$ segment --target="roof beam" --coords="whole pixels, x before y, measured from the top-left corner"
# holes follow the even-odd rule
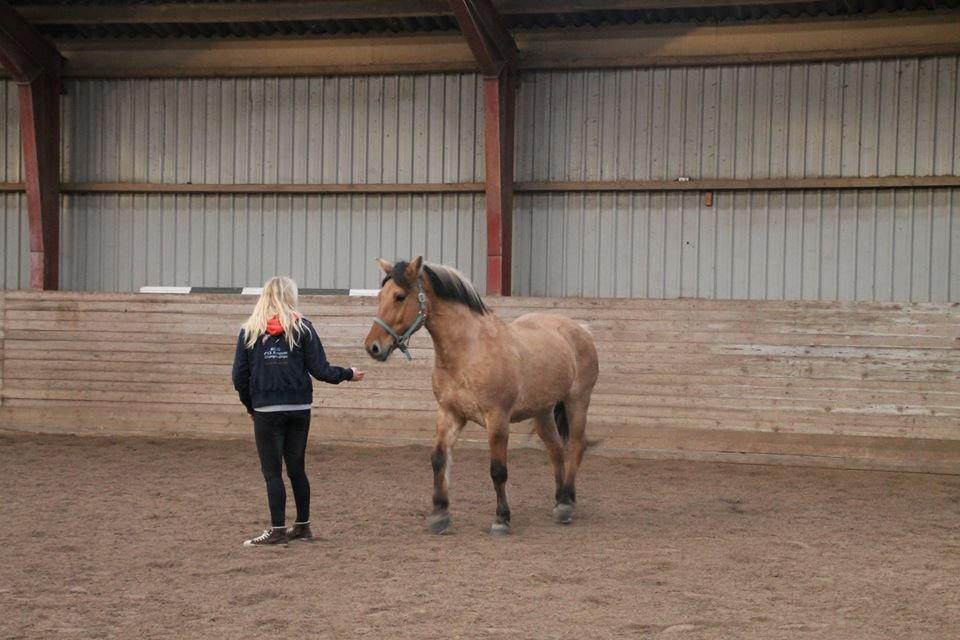
[[[845,18],[767,22],[760,23],[731,21],[721,24],[645,24],[599,29],[534,30],[516,33],[522,69],[622,68],[656,66],[774,63],[960,54],[960,12],[923,12],[907,14],[881,14],[854,20]],[[362,37],[301,38],[121,39],[93,41],[71,40],[59,43],[61,53],[68,59],[64,75],[77,78],[190,77],[352,74],[475,71],[478,65],[460,32]]]
[[[488,0],[450,0],[450,4],[462,32],[483,74],[489,77],[497,77],[504,68],[516,69],[517,48],[508,31]]]
[[[0,63],[19,82],[31,82],[45,71],[59,75],[62,60],[56,49],[37,33],[19,13],[6,2],[0,0]]]
[[[54,4],[26,5],[18,8],[22,15],[33,24],[72,24],[203,23],[300,21],[428,16],[449,16],[453,14],[446,0],[307,0],[300,2],[283,0],[274,2],[225,3],[205,3],[201,4],[177,2],[126,5],[106,4]],[[648,10],[705,7],[797,4],[788,0],[564,0],[546,3],[541,0],[494,0],[493,4],[501,15],[583,12],[587,11]]]
[[[302,2],[290,1],[234,3],[186,3],[178,2],[120,5],[110,4],[76,5],[27,5],[19,9],[32,24],[84,24],[193,23],[296,21],[450,15],[449,6],[442,0],[307,0]]]

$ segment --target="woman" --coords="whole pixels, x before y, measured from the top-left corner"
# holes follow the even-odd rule
[[[337,367],[329,364],[318,336],[311,323],[297,312],[298,289],[295,283],[288,277],[274,277],[267,282],[251,315],[243,326],[238,339],[232,377],[241,400],[253,420],[256,444],[266,485],[272,526],[260,535],[245,541],[244,546],[287,544],[288,540],[312,541],[309,519],[310,486],[304,469],[304,457],[311,415],[312,393],[311,375],[321,381],[334,384],[344,381],[362,381],[365,373],[357,369]],[[286,494],[281,472],[284,461],[294,494],[297,516],[293,528],[285,528]]]

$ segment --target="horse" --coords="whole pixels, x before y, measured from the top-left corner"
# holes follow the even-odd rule
[[[431,457],[434,479],[433,510],[428,519],[428,530],[437,534],[447,533],[451,523],[448,494],[452,447],[468,420],[486,428],[490,452],[490,473],[496,494],[496,516],[490,530],[491,535],[509,534],[511,513],[506,495],[509,423],[531,419],[553,466],[556,487],[553,520],[563,525],[574,521],[576,501],[575,480],[586,449],[586,420],[592,392],[598,378],[598,356],[591,333],[573,320],[555,314],[531,313],[506,323],[492,312],[467,278],[451,267],[426,263],[419,257],[394,264],[380,258],[376,260],[385,274],[379,291],[377,315],[363,346],[373,359],[383,362],[398,348],[409,360],[408,343],[412,335],[423,326],[432,337],[436,354],[431,383],[438,406],[435,443]]]

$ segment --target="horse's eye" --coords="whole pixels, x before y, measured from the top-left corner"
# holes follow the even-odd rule
[[[396,297],[396,301],[401,303],[406,299],[406,295],[402,294],[398,294]]]

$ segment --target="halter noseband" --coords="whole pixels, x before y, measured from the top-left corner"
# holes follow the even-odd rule
[[[427,317],[426,306],[426,296],[423,290],[422,283],[418,277],[417,283],[418,289],[417,300],[418,298],[419,308],[417,316],[409,328],[400,335],[386,322],[378,316],[374,316],[374,322],[386,331],[393,339],[396,346],[406,357],[408,361],[412,361],[412,357],[409,352],[408,342],[414,333],[424,326]]]

